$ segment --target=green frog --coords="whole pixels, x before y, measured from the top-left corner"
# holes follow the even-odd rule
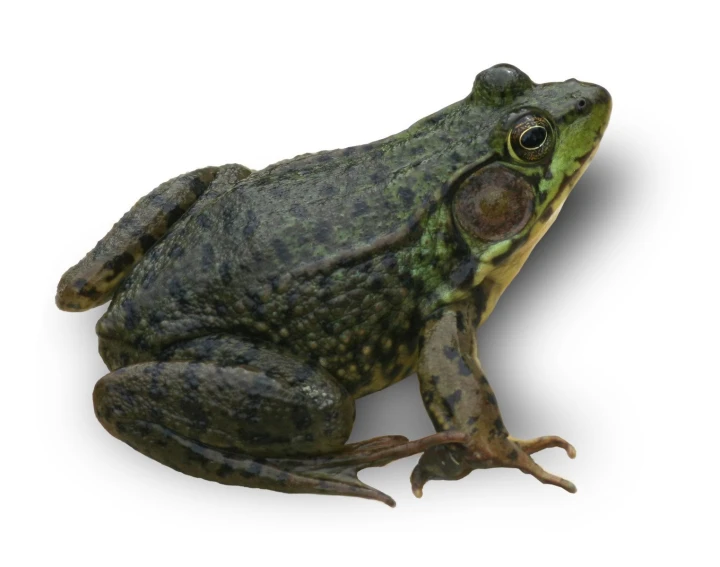
[[[458,480],[477,468],[511,467],[574,493],[574,484],[542,469],[530,455],[548,447],[561,447],[574,458],[575,448],[558,436],[522,440],[509,435],[477,354],[476,332],[550,225],[595,153],[611,114],[611,97],[603,87],[574,80],[536,85],[518,68],[501,63],[478,74],[468,97],[423,119],[396,135],[366,145],[302,155],[254,171],[237,164],[203,168],[165,182],[139,201],[84,258],[61,277],[56,298],[59,309],[79,312],[113,300],[97,325],[100,354],[111,371],[96,384],[93,395],[96,416],[108,432],[149,457],[186,474],[222,483],[281,491],[356,496],[395,505],[393,499],[357,479],[359,470],[422,452],[411,478],[413,493],[419,497],[427,480]],[[395,383],[417,372],[422,399],[437,433],[415,441],[394,434],[347,445],[354,419],[354,400]]]

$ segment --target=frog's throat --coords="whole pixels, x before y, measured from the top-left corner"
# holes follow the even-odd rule
[[[589,165],[597,151],[598,144],[584,156],[578,159],[579,167],[571,174],[564,179],[554,199],[549,203],[529,230],[525,238],[518,243],[512,243],[509,248],[511,252],[499,264],[493,261],[497,254],[486,260],[480,262],[474,278],[474,287],[482,286],[486,295],[485,309],[482,314],[480,324],[486,319],[493,310],[500,297],[520,270],[537,244],[547,232],[557,218],[568,196]]]

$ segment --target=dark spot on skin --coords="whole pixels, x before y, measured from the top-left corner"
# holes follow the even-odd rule
[[[180,403],[180,409],[184,418],[190,421],[190,426],[199,431],[206,431],[208,424],[208,417],[202,403],[198,398],[196,394],[188,395],[184,396]]]
[[[233,471],[234,469],[224,462],[218,469],[216,472],[216,475],[221,478],[225,478],[230,475]]]
[[[508,459],[512,461],[516,461],[518,457],[518,451],[513,449],[508,455]]]
[[[486,377],[483,374],[480,379],[481,384],[485,386],[489,386],[489,383]]]
[[[472,284],[477,267],[477,262],[472,259],[467,259],[450,274],[450,280],[455,287],[462,287]]]
[[[154,401],[159,401],[167,397],[168,391],[166,385],[161,383],[155,378],[151,380],[150,386],[148,392],[149,397]]]
[[[443,347],[443,352],[446,358],[450,360],[454,360],[458,358],[459,354],[456,349],[447,345]]]
[[[436,375],[432,375],[431,378],[431,382],[433,385],[434,386],[438,386],[438,385],[440,382],[440,376]]]
[[[229,262],[224,262],[220,264],[219,270],[220,274],[222,283],[227,286],[232,282],[231,268]]]
[[[88,286],[86,280],[77,280],[74,285],[74,287],[78,287],[78,282],[83,282],[80,290],[79,288],[78,294],[84,297],[91,299],[96,299],[100,297],[101,293],[93,286]]]
[[[211,225],[210,219],[209,219],[207,214],[203,212],[195,216],[195,221],[201,228],[206,229],[210,227]]]
[[[149,234],[144,234],[139,238],[139,242],[142,249],[143,253],[145,253],[158,241],[155,237]]]
[[[358,217],[364,216],[370,212],[370,208],[366,202],[358,200],[354,204],[352,212],[353,216]]]
[[[472,426],[473,425],[479,420],[479,416],[471,416],[473,417],[469,417],[466,423],[468,426]]]
[[[371,261],[366,261],[356,268],[361,273],[367,274],[368,273],[373,270],[373,265]]]
[[[496,436],[502,436],[507,434],[507,432],[501,418],[499,417],[493,422],[493,430],[491,431],[491,435]]]
[[[308,214],[306,208],[302,204],[296,203],[289,208],[289,212],[290,212],[292,216],[298,219],[302,219],[307,218]]]
[[[442,309],[439,309],[430,314],[427,318],[428,321],[437,321],[443,318],[444,312]]]
[[[296,291],[293,291],[288,294],[287,293],[286,299],[287,305],[291,308],[297,305],[298,301],[301,299],[301,295]]]
[[[204,269],[209,269],[214,266],[215,260],[215,252],[212,243],[204,243],[201,249],[201,264]]]
[[[462,334],[463,333],[465,332],[465,317],[463,312],[458,311],[456,314],[456,324],[458,332]]]
[[[491,393],[486,393],[485,398],[486,402],[492,405],[497,407],[497,402],[496,397],[495,395]]]
[[[382,262],[383,267],[388,270],[394,270],[397,266],[397,258],[393,255],[387,255],[383,257]]]
[[[315,372],[310,367],[306,366],[300,366],[294,371],[294,376],[297,381],[302,383],[306,382],[312,378]]]
[[[472,371],[466,363],[464,359],[461,357],[458,361],[458,373],[462,376],[468,376],[472,375]]]
[[[200,382],[193,365],[189,366],[184,375],[185,381],[185,385],[188,390],[194,391],[199,389]]]
[[[282,239],[276,238],[272,240],[271,244],[279,260],[283,263],[287,264],[291,263],[292,259],[292,255],[286,243]]]
[[[125,327],[129,330],[135,329],[141,320],[141,313],[137,306],[133,301],[129,300],[124,300],[122,304],[125,316]]]
[[[134,263],[134,256],[128,252],[125,252],[114,257],[113,259],[106,262],[103,267],[112,273],[106,278],[106,282],[111,280],[125,269]]]
[[[246,212],[246,223],[243,229],[243,234],[245,237],[249,237],[253,235],[257,228],[259,224],[257,216],[252,209]]]
[[[195,177],[190,180],[190,189],[195,195],[197,197],[201,196],[204,192],[208,184],[202,182],[199,178]]]
[[[171,249],[168,254],[170,258],[171,258],[175,259],[183,256],[185,252],[183,246],[175,244]]]
[[[544,179],[548,180],[552,180],[553,179],[553,175],[552,171],[548,168],[545,173],[544,175]]]
[[[186,301],[183,284],[179,278],[173,277],[168,284],[168,291],[169,295],[182,304],[186,304]]]
[[[413,206],[415,199],[415,192],[410,189],[406,187],[403,187],[398,190],[398,195],[403,203],[404,207],[410,208]]]
[[[182,207],[176,206],[165,214],[166,223],[168,227],[172,225],[184,215],[185,211]]]
[[[302,431],[310,427],[312,423],[312,418],[308,409],[304,407],[300,406],[296,406],[292,412],[292,417],[293,423],[297,431]]]
[[[313,232],[315,240],[318,243],[324,244],[330,242],[332,242],[333,238],[334,228],[328,221],[322,221],[317,224],[314,228]]]
[[[473,322],[473,326],[476,327],[479,325],[482,316],[486,308],[487,304],[487,296],[484,291],[482,287],[477,287],[473,292],[472,298],[475,306],[475,314],[476,318]]]
[[[443,398],[443,403],[449,415],[454,415],[456,406],[462,398],[462,392],[459,388],[451,394]]]
[[[330,198],[337,194],[338,190],[335,186],[331,185],[327,185],[323,187],[320,190],[323,196]]]
[[[383,284],[384,280],[383,276],[378,274],[372,274],[368,279],[368,287],[373,291],[379,291],[383,288]]]
[[[378,171],[374,171],[370,176],[370,180],[371,180],[373,184],[378,185],[384,182],[386,178],[386,176],[382,173]]]
[[[156,406],[151,406],[149,412],[149,418],[151,422],[156,423],[162,423],[164,418],[163,412]]]
[[[541,215],[539,219],[540,223],[548,220],[553,213],[554,211],[552,204],[548,205]]]

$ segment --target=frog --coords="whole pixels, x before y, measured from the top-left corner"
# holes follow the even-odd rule
[[[358,479],[359,471],[420,454],[410,479],[412,492],[420,498],[428,480],[460,480],[476,469],[513,468],[572,493],[576,485],[543,469],[531,456],[547,448],[562,448],[572,459],[576,448],[558,435],[518,439],[505,428],[497,399],[480,363],[476,333],[547,230],[596,152],[611,114],[611,96],[601,85],[573,80],[537,84],[515,66],[501,63],[478,73],[468,96],[420,120],[402,132],[368,144],[298,156],[255,171],[236,163],[199,169],[167,181],[139,200],[79,263],[64,273],[57,287],[56,304],[63,311],[83,311],[111,302],[96,325],[100,355],[110,371],[93,388],[95,416],[109,433],[146,456],[188,475],[224,484],[289,492],[361,497],[394,506],[393,498]],[[421,398],[436,433],[414,440],[394,434],[348,444],[355,417],[355,400],[386,387],[417,373]]]

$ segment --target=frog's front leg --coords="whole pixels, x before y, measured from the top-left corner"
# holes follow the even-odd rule
[[[186,474],[226,484],[263,488],[279,491],[345,495],[379,500],[393,507],[393,499],[359,481],[356,472],[367,467],[384,465],[394,460],[422,452],[440,443],[457,442],[466,438],[458,432],[444,432],[412,442],[401,436],[386,436],[346,446],[354,418],[354,399],[327,372],[291,357],[229,337],[209,337],[174,349],[165,355],[166,361],[139,363],[111,372],[97,383],[93,396],[97,418],[109,432],[145,455]]]
[[[435,447],[424,454],[412,475],[413,492],[420,498],[423,485],[429,480],[456,480],[479,468],[512,467],[534,476],[542,482],[559,486],[570,492],[575,492],[576,488],[571,482],[546,472],[530,458],[530,454],[549,447],[563,447],[572,459],[575,455],[575,449],[563,439],[553,436],[540,437],[532,440],[520,440],[509,436],[502,420],[495,395],[481,368],[477,353],[476,330],[479,319],[474,303],[469,301],[442,309],[425,327],[418,366],[418,373],[423,400],[437,431],[459,430],[469,435],[469,443],[465,445],[447,445]]]

